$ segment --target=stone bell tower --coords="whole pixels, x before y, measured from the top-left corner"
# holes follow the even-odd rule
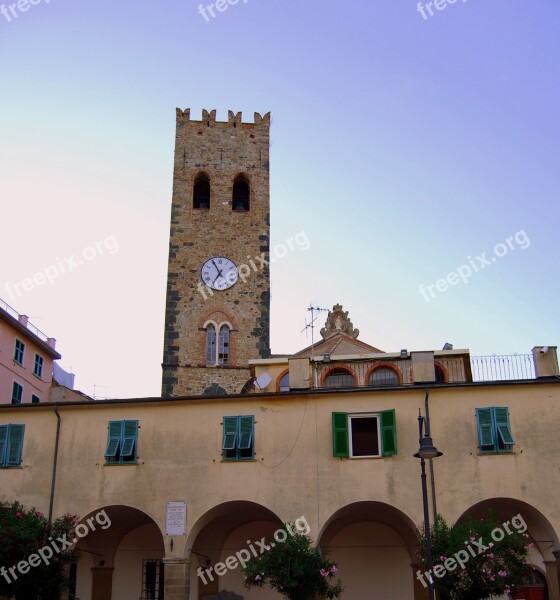
[[[190,109],[177,110],[176,135],[164,343],[162,396],[211,395],[240,392],[250,379],[249,359],[269,357],[270,276],[268,267],[270,226],[269,209],[269,149],[270,113],[263,116],[255,112],[253,123],[243,123],[242,114],[229,111],[228,122],[216,121],[216,111],[203,111],[201,121],[190,120]]]

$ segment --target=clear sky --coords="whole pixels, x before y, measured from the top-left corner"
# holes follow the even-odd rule
[[[297,250],[272,264],[272,352],[294,352],[312,341],[301,332],[310,302],[327,308],[341,302],[364,341],[387,351],[438,349],[447,341],[474,354],[528,353],[533,346],[560,344],[558,253],[560,134],[560,5],[557,0],[474,0],[417,4],[417,0],[246,0],[199,10],[199,0],[121,1],[20,0],[20,5],[0,4],[0,192],[2,201],[0,247],[0,296],[58,342],[62,366],[76,373],[76,388],[99,397],[151,396],[160,394],[167,261],[176,107],[191,107],[193,119],[200,119],[202,109],[217,109],[219,121],[227,119],[227,110],[244,111],[244,120],[253,121],[253,112],[272,112],[271,185],[272,248],[303,231],[310,248]]]

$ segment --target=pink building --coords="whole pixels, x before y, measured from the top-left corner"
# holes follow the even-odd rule
[[[27,316],[18,314],[13,308],[0,300],[0,404],[36,403],[49,401],[52,382],[54,360],[60,359],[61,355],[55,350],[56,339],[48,337],[30,323]]]

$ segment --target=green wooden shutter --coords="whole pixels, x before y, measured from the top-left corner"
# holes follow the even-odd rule
[[[394,409],[380,412],[381,434],[382,456],[391,456],[397,454],[397,445],[396,422],[396,413]]]
[[[0,426],[0,466],[6,466],[6,460],[5,456],[7,444],[8,429],[9,427],[8,425]]]
[[[495,407],[494,410],[496,428],[501,439],[504,445],[508,446],[516,444],[515,443],[511,433],[508,410],[507,407]]]
[[[493,422],[493,411],[491,407],[487,408],[477,408],[476,411],[479,443],[480,449],[490,446],[494,447],[495,445]]]
[[[7,466],[18,466],[21,464],[23,443],[24,431],[25,425],[11,425],[9,428],[7,451],[7,458],[6,462]]]
[[[332,413],[333,452],[333,456],[338,457],[349,457],[349,442],[348,419],[348,413]]]
[[[137,445],[138,425],[138,421],[123,421],[123,442],[121,456],[126,462],[132,462],[136,460],[136,454],[135,449]]]
[[[121,437],[123,422],[121,421],[110,421],[108,428],[108,443],[105,455],[106,459],[115,459],[117,456],[119,446],[121,442]]]
[[[240,450],[245,450],[252,449],[253,445],[254,420],[254,416],[241,416],[239,419],[239,442],[238,446]]]
[[[236,446],[237,437],[238,429],[238,417],[223,417],[223,441],[222,448],[224,451],[228,451],[235,450]]]

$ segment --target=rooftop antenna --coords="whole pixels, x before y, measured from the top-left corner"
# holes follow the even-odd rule
[[[93,390],[93,398],[94,400],[107,399],[107,397],[97,397],[96,394],[97,388],[102,388],[107,389],[110,387],[108,386],[102,386],[95,384],[94,383]]]
[[[309,324],[306,319],[305,326],[300,333],[311,329],[311,338],[312,342],[311,347],[311,363],[313,368],[314,360],[314,333],[315,323],[318,317],[317,313],[324,312],[328,312],[329,309],[324,308],[316,306],[314,306],[311,302],[310,305],[306,310],[311,313],[311,319]],[[315,388],[318,385],[317,380],[317,372],[315,369]]]

